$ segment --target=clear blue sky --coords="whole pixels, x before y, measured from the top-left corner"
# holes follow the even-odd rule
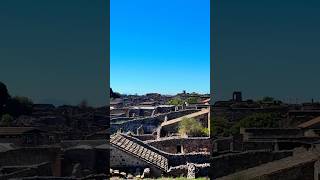
[[[121,93],[136,94],[134,93],[143,94],[150,92],[156,92],[166,94],[174,94],[185,90],[191,92],[210,93],[210,0],[204,0],[111,0],[110,11],[110,62],[110,84],[113,89]]]

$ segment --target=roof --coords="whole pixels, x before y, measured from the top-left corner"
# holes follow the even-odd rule
[[[145,102],[139,103],[142,105],[151,105],[157,103],[153,101],[149,101],[151,102]]]
[[[157,152],[156,149],[136,138],[128,136],[123,134],[118,133],[112,136],[111,135],[110,142],[111,146],[118,148],[127,153],[139,158],[140,159],[161,169],[167,171],[168,169],[168,159]]]
[[[203,100],[202,103],[209,103],[210,102],[210,98]]]
[[[0,143],[0,152],[4,152],[15,149],[15,148],[14,144],[10,143]]]
[[[319,116],[315,118],[303,123],[299,125],[298,124],[298,128],[308,128],[315,125],[320,123],[320,116]]]
[[[110,101],[110,105],[115,105],[122,104],[123,103],[122,99],[115,99]]]
[[[185,118],[194,118],[201,115],[209,113],[209,109],[207,108],[205,109],[204,109],[200,111],[190,114],[189,114],[185,116],[180,117],[172,120],[167,121],[162,123],[161,126],[164,126],[173,124],[178,123],[184,119]]]
[[[269,175],[274,174],[294,168],[300,167],[310,162],[314,162],[318,160],[319,156],[316,152],[305,152],[300,154],[299,154],[278,160],[267,163],[257,166],[241,171],[235,173],[230,175],[224,176],[226,177],[217,178],[217,180],[230,180],[234,179],[238,177],[246,177],[246,179],[263,179]]]
[[[36,130],[37,131],[42,131],[34,127],[0,127],[0,134],[9,135],[13,135],[22,134],[32,131]]]

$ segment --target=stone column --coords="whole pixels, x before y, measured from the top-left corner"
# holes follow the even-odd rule
[[[319,179],[320,167],[320,161],[318,160],[317,160],[314,165],[314,180],[319,180],[320,178]]]
[[[196,177],[196,168],[194,164],[192,163],[187,163],[188,169],[187,179],[195,179]]]

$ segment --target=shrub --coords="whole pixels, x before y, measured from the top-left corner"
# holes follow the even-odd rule
[[[198,136],[206,136],[210,133],[209,132],[208,128],[205,128],[201,125],[202,124],[193,118],[183,118],[179,125],[179,134],[182,136],[186,135],[189,136],[197,137]]]

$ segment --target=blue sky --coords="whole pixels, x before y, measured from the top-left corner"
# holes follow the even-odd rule
[[[200,0],[202,1],[191,0],[111,0],[110,12],[110,84],[113,89],[121,93],[136,94],[134,93],[143,94],[150,92],[157,92],[165,94],[174,94],[185,90],[191,92],[210,93],[210,4],[209,0]]]

